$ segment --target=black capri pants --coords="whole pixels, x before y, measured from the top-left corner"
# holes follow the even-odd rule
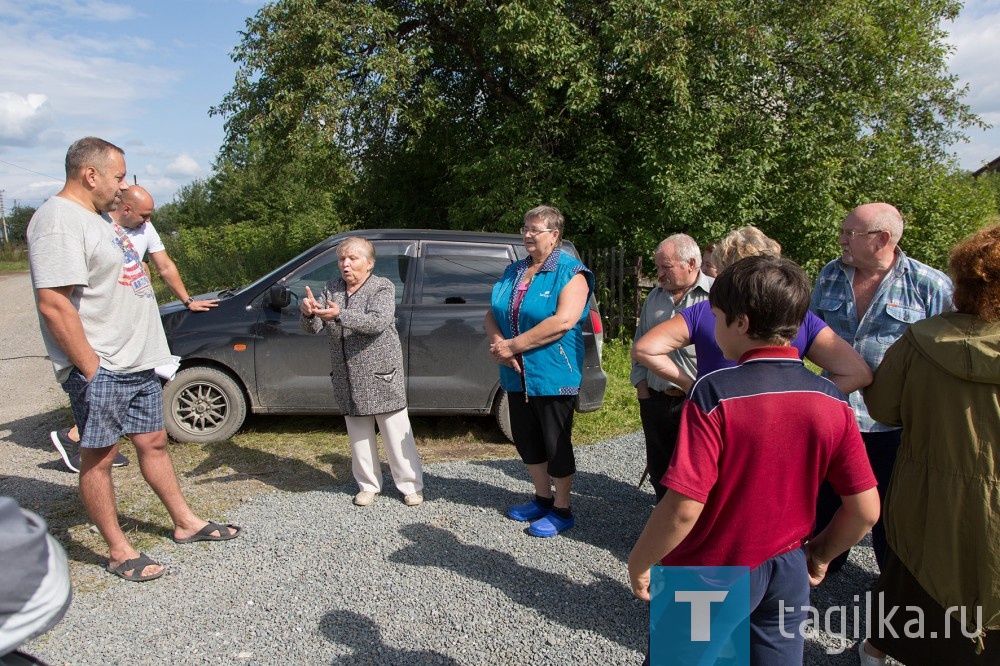
[[[576,472],[575,461],[571,439],[576,396],[529,396],[526,403],[524,392],[512,393],[508,396],[511,429],[515,445],[523,462],[528,465],[547,463],[549,477],[560,478],[571,476]]]

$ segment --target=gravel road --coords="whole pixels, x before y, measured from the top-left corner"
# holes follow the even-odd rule
[[[74,582],[74,601],[67,615],[55,629],[23,647],[52,664],[497,664],[640,664],[648,634],[648,606],[630,596],[624,562],[651,509],[651,491],[635,489],[642,458],[642,435],[634,434],[579,450],[574,504],[578,527],[553,540],[527,537],[523,525],[504,518],[503,509],[530,491],[522,465],[516,460],[440,463],[426,466],[426,503],[408,509],[394,495],[380,496],[370,508],[352,506],[353,486],[319,487],[309,492],[277,492],[250,498],[227,517],[247,529],[243,537],[232,542],[181,546],[165,538],[148,552],[169,569],[161,580],[141,585],[111,578],[97,585]],[[46,436],[51,427],[64,425],[66,400],[45,357],[26,275],[0,275],[0,298],[8,305],[0,339],[0,492],[44,514],[47,503],[76,494],[75,477],[63,471]],[[827,633],[807,640],[806,664],[858,664],[850,606],[874,581],[874,560],[869,546],[857,547],[844,571],[814,592],[813,601],[821,613],[832,603],[848,606],[847,647],[841,655],[826,652],[846,645]]]

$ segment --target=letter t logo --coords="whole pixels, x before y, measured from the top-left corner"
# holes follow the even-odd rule
[[[724,601],[728,595],[728,591],[692,591],[676,590],[673,598],[677,602],[687,602],[691,604],[691,640],[695,642],[706,642],[711,641],[711,603]]]

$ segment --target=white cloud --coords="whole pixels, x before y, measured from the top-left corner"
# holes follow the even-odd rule
[[[1000,39],[1000,12],[987,16],[961,15],[952,26],[949,41],[957,48],[949,62],[949,69],[959,77],[963,84],[969,84],[969,92],[966,101],[976,107],[980,114],[1000,112],[1000,84],[996,77],[996,63],[995,48]]]
[[[202,170],[198,163],[192,158],[186,154],[181,154],[169,164],[166,167],[166,173],[172,177],[181,178],[194,178],[201,174]]]
[[[90,18],[98,17],[105,21],[120,21],[136,17],[136,12],[131,5],[99,0],[92,0],[85,2],[81,2],[74,0],[59,0],[58,4],[62,10],[67,11],[71,15],[77,15]]]
[[[87,36],[53,34],[40,29],[25,30],[23,26],[0,24],[0,60],[4,65],[0,78],[0,89],[24,94],[29,91],[46,94],[55,113],[62,117],[106,118],[119,124],[123,115],[134,109],[138,95],[148,96],[150,90],[163,89],[175,76],[161,67],[123,62],[117,58],[113,46],[105,41]],[[122,76],[127,69],[128,77]]]
[[[978,18],[995,14],[1000,11],[1000,0],[969,0],[963,4],[961,11],[961,16],[969,18]]]
[[[996,66],[995,46],[1000,40],[1000,0],[970,0],[955,21],[943,23],[943,28],[949,32],[948,42],[955,48],[948,61],[949,70],[959,78],[959,86],[968,86],[966,95],[963,99],[984,122],[992,125],[992,129],[982,130],[975,128],[965,130],[970,142],[958,144],[952,147],[964,168],[973,170],[1000,155],[1000,84],[995,74]]]
[[[30,147],[38,144],[42,134],[53,126],[54,120],[51,106],[46,95],[38,94],[29,94],[24,96],[11,92],[0,92],[0,147],[11,146]]]
[[[54,195],[62,188],[63,184],[61,181],[55,181],[47,180],[37,180],[29,182],[23,187],[29,201],[36,201],[46,199]],[[33,203],[31,205],[38,205]]]
[[[101,0],[35,0],[31,2],[8,0],[0,0],[0,14],[10,19],[40,21],[55,18],[72,18],[95,19],[108,22],[122,21],[136,16],[136,11],[131,5]]]
[[[151,63],[127,59],[141,52],[143,43],[135,40],[126,41],[128,48],[123,53],[120,41],[113,39],[116,24],[108,23],[97,30],[89,29],[83,22],[63,21],[82,3],[57,0],[17,4],[25,10],[13,15],[22,22],[13,22],[5,11],[13,6],[8,0],[0,0],[0,80],[0,149],[10,164],[0,165],[0,176],[9,196],[35,200],[39,194],[28,181],[31,172],[60,175],[67,145],[80,137],[91,135],[119,143],[131,135],[138,120],[148,113],[145,103],[169,90],[177,76],[154,59]],[[89,3],[103,23],[127,15],[108,3]],[[39,13],[61,13],[59,19],[39,20]]]

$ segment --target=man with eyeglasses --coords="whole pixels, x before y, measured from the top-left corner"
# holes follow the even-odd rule
[[[854,347],[875,372],[886,351],[914,322],[952,309],[952,283],[945,274],[907,256],[898,246],[904,227],[903,219],[896,208],[886,203],[870,203],[855,208],[844,220],[838,239],[842,254],[824,267],[817,278],[809,308],[830,326],[832,330]],[[879,496],[884,499],[900,442],[901,429],[875,422],[870,416],[859,390],[849,394],[849,401],[855,414],[878,485]],[[817,516],[817,532],[827,525],[840,502],[831,489],[825,485],[821,488]],[[881,517],[872,530],[874,551],[880,568],[883,564],[886,547],[885,531]],[[847,559],[848,552],[830,564],[830,573],[837,571]]]
[[[657,271],[658,286],[650,291],[643,304],[634,340],[638,340],[658,324],[668,320],[686,307],[707,299],[714,279],[701,272],[701,253],[695,240],[687,234],[674,234],[661,241],[656,250],[654,260]],[[656,374],[633,359],[629,381],[636,387],[646,448],[646,468],[658,503],[668,491],[661,481],[668,468],[674,451],[680,424],[680,414],[686,395],[684,390]],[[669,353],[674,363],[691,377],[697,376],[697,363],[693,344]]]

